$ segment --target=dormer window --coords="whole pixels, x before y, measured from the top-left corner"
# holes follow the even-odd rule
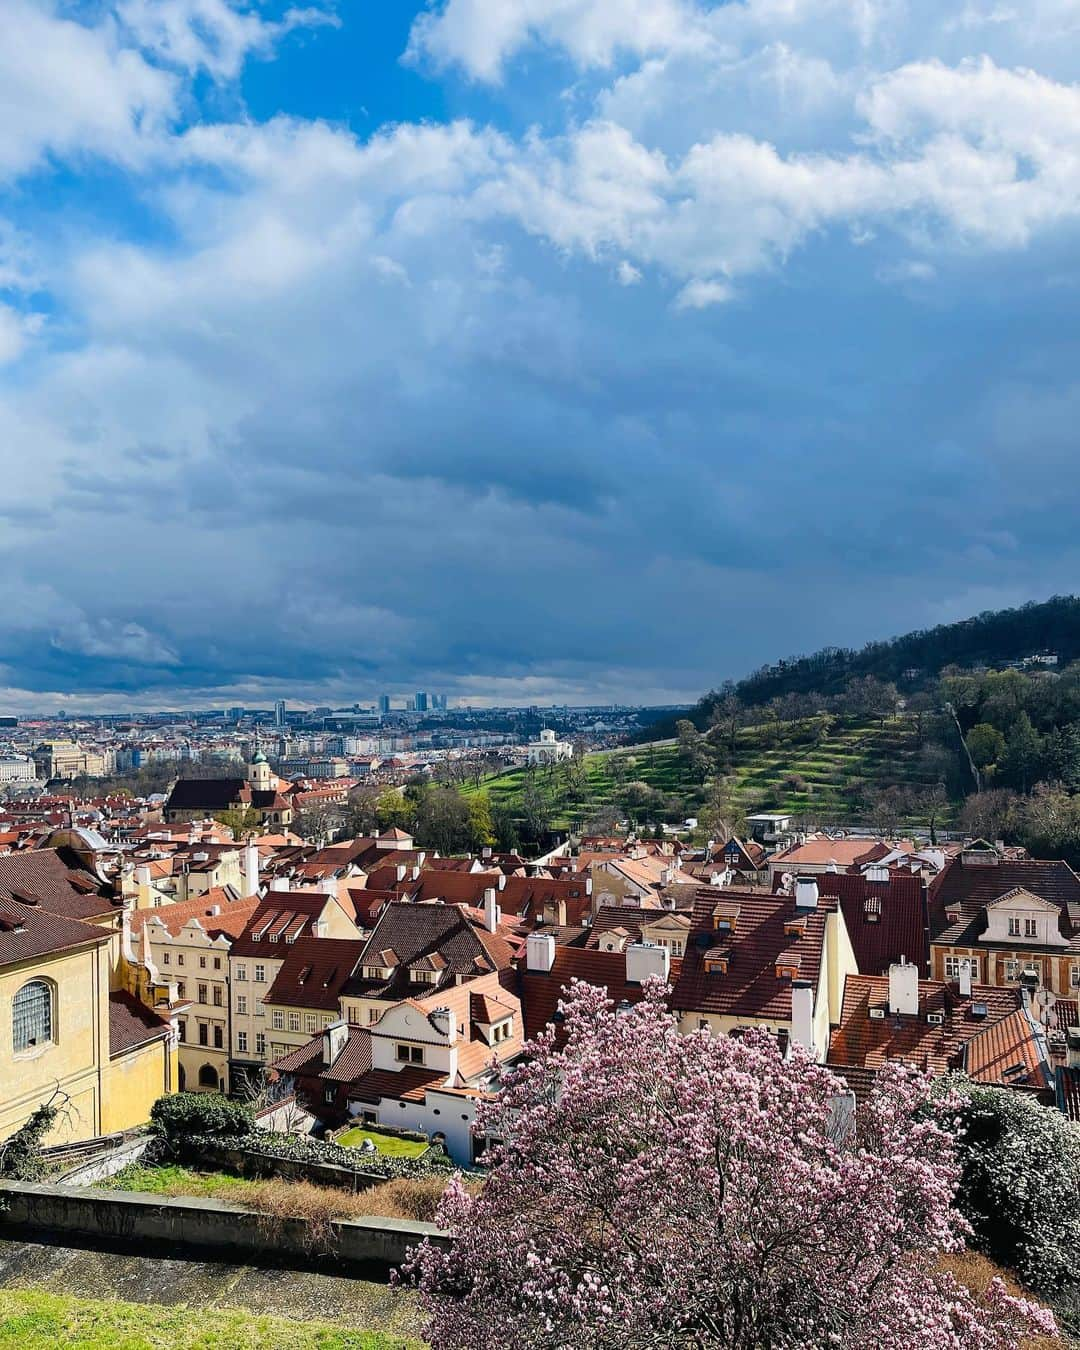
[[[424,1047],[398,1043],[395,1048],[395,1057],[398,1063],[405,1064],[424,1065]]]
[[[1038,933],[1038,927],[1037,920],[1033,918],[1025,918],[1024,923],[1024,933],[1026,937],[1037,937]]]
[[[714,931],[729,933],[734,933],[737,927],[739,912],[739,907],[730,905],[717,905],[713,912],[713,925]]]
[[[713,950],[707,953],[704,958],[704,967],[706,974],[726,974],[730,964],[730,952]]]

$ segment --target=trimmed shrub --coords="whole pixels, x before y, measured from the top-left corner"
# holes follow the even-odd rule
[[[255,1128],[253,1109],[249,1103],[232,1100],[219,1093],[189,1093],[185,1092],[159,1098],[152,1107],[150,1117],[153,1130],[177,1154],[187,1154],[193,1139],[199,1137],[216,1141],[233,1140],[248,1134]]]
[[[1080,1290],[1077,1254],[1080,1249],[1080,1128],[1056,1111],[1014,1091],[980,1086],[958,1076],[945,1080],[959,1094],[961,1104],[957,1116],[957,1146],[963,1172],[955,1201],[975,1232],[971,1244],[994,1260],[1017,1271],[1024,1284],[1041,1295],[1075,1304]]]

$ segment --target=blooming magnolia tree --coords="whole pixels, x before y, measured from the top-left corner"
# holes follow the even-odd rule
[[[837,1080],[798,1050],[786,1061],[765,1032],[733,1038],[678,1034],[659,982],[651,982],[640,1005],[616,1013],[602,990],[575,983],[564,1002],[563,1037],[542,1036],[529,1061],[509,1074],[499,1097],[482,1110],[479,1126],[504,1141],[490,1147],[488,1181],[475,1195],[452,1182],[438,1217],[457,1239],[449,1252],[423,1245],[405,1272],[419,1287],[430,1317],[427,1333],[435,1349],[505,1350],[509,1346],[624,1350],[628,1347],[846,1348],[1011,1350],[1027,1332],[1054,1333],[1053,1318],[1036,1305],[1011,1298],[998,1281],[978,1301],[937,1267],[937,1256],[962,1247],[961,1222],[950,1204],[958,1173],[948,1134],[927,1108],[927,1080],[890,1067],[858,1114],[858,1131],[837,1129]]]

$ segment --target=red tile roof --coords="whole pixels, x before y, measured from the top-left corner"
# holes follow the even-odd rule
[[[672,995],[672,1007],[684,1011],[695,1011],[760,1020],[791,1020],[791,979],[777,974],[777,958],[788,951],[800,957],[798,979],[807,980],[817,989],[825,934],[827,904],[811,911],[796,911],[793,898],[745,890],[702,888],[699,892],[680,976]],[[713,913],[719,903],[738,907],[737,925],[730,937],[720,937],[713,928]],[[706,972],[704,958],[708,949],[720,941],[732,951],[727,971]],[[800,936],[785,933],[785,923],[797,916],[806,918]]]
[[[232,946],[232,955],[248,957],[264,955],[270,959],[283,959],[288,949],[288,943],[302,936],[311,935],[315,924],[327,904],[334,903],[324,892],[269,891],[255,910],[243,932]]]
[[[272,1067],[279,1072],[293,1075],[301,1079],[315,1079],[338,1083],[349,1083],[371,1070],[371,1035],[367,1028],[349,1025],[347,1040],[331,1066],[324,1063],[324,1035],[320,1033],[306,1044],[275,1061]]]
[[[173,937],[177,936],[185,925],[194,919],[198,921],[210,937],[221,935],[238,938],[261,903],[257,897],[237,898],[231,888],[213,888],[205,894],[182,902],[134,912],[130,915],[132,932],[140,934],[151,919],[159,920]]]
[[[938,981],[919,981],[919,1015],[898,1017],[888,1012],[889,986],[888,976],[850,975],[846,978],[840,1027],[833,1032],[828,1057],[830,1065],[879,1069],[887,1060],[900,1060],[939,1075],[962,1066],[964,1046],[993,1024],[1010,1017],[1020,1007],[1017,990],[975,985],[970,998],[961,997],[956,985]],[[982,1004],[986,1009],[986,1017],[976,1017],[972,1006]],[[870,1018],[870,1008],[886,1010],[884,1018]],[[928,1014],[943,1014],[941,1025],[927,1021]]]
[[[823,873],[816,876],[820,897],[838,898],[860,974],[886,974],[889,965],[904,957],[918,965],[922,976],[929,975],[929,949],[924,885],[920,876],[893,872],[887,882],[868,881],[862,874]],[[779,874],[774,879],[774,889],[778,889],[783,882]]]
[[[575,979],[606,989],[609,997],[617,1004],[624,1002],[632,1004],[639,1002],[643,996],[641,984],[626,981],[626,953],[564,946],[556,948],[554,965],[549,973],[523,970],[521,974],[521,991],[526,1039],[532,1039],[551,1023],[566,989]],[[669,982],[678,981],[681,965],[679,959],[673,959],[670,964]]]
[[[267,1005],[281,1005],[334,1012],[338,1010],[341,990],[355,968],[366,944],[363,939],[337,939],[304,935],[282,949],[283,963],[263,1001]]]
[[[1025,1010],[1019,1009],[1008,1016],[988,1025],[967,1042],[964,1055],[964,1066],[968,1076],[979,1082],[1007,1086],[1011,1085],[1048,1086],[1049,1074],[1045,1059],[1045,1042],[1041,1044],[1032,1019]]]

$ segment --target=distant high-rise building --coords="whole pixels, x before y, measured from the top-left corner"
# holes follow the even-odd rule
[[[428,694],[423,691],[417,691],[414,702],[414,710],[417,712],[424,712],[428,711]]]
[[[445,712],[447,707],[447,696],[444,694],[433,694],[431,697],[431,706],[434,711],[441,711]]]
[[[285,700],[280,699],[275,703],[274,722],[276,728],[281,729],[287,725]]]
[[[381,716],[385,716],[389,714],[390,710],[390,696],[387,694],[381,694],[378,699],[378,710]]]

